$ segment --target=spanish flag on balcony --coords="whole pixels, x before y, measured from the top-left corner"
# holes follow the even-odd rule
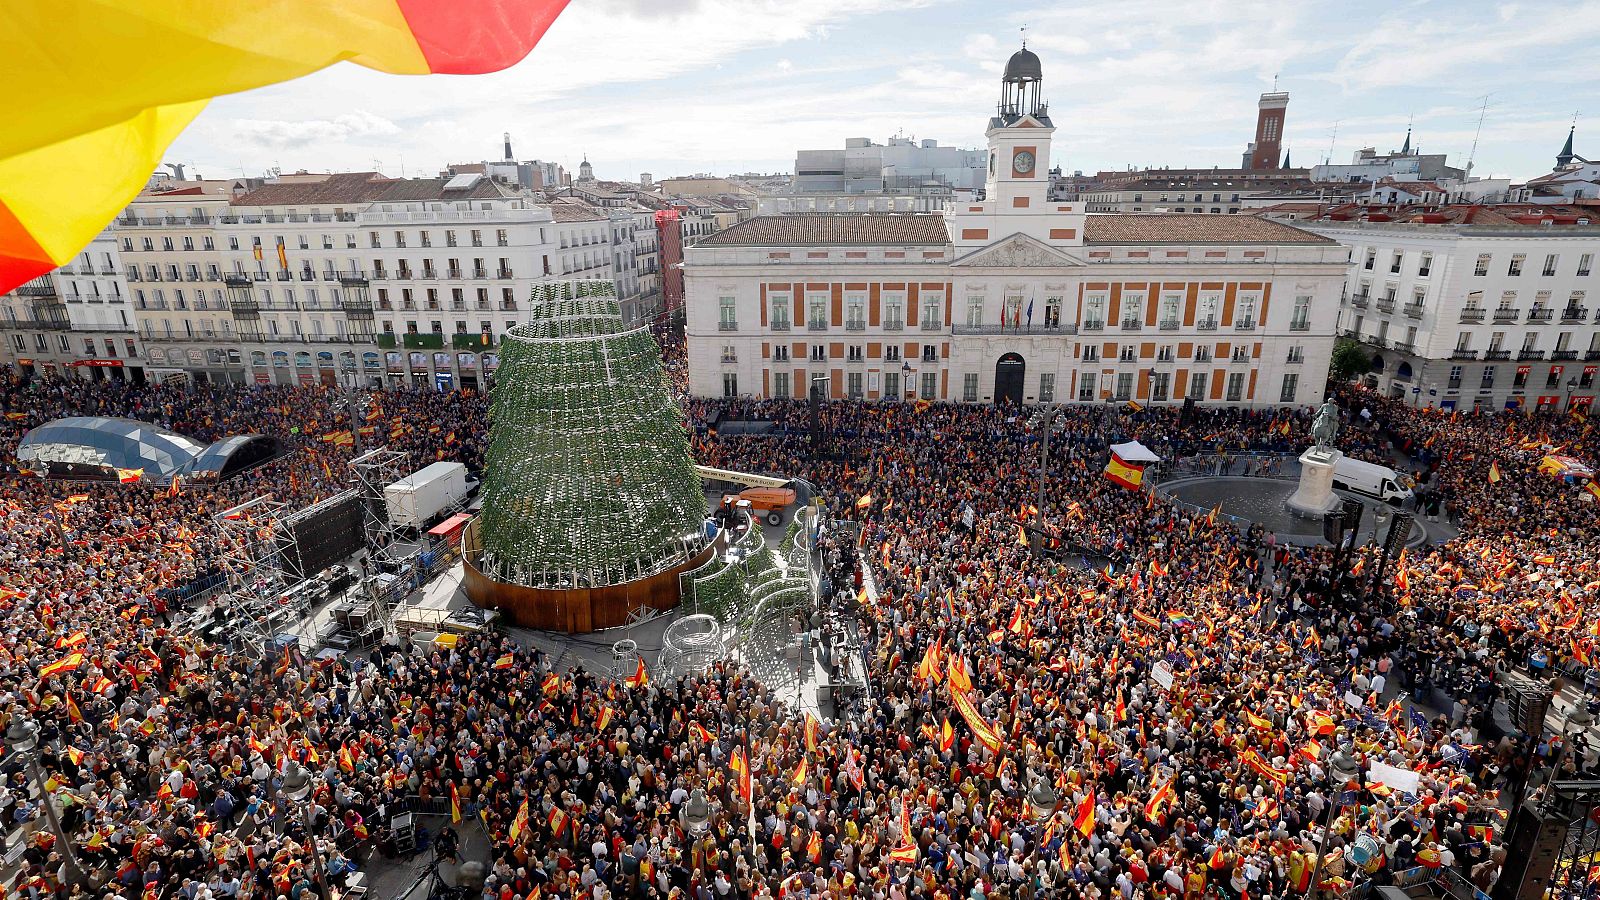
[[[1130,490],[1137,490],[1141,488],[1144,469],[1142,465],[1131,464],[1112,454],[1104,471],[1105,476],[1113,482]]]
[[[334,5],[316,0],[277,0],[271,3],[117,0],[68,5],[42,0],[10,0],[0,38],[0,79],[10,96],[26,100],[9,104],[6,127],[0,130],[0,294],[70,260],[141,190],[177,135],[198,115],[210,98],[289,80],[346,60],[391,74],[474,74],[503,70],[527,56],[568,0],[348,0]]]

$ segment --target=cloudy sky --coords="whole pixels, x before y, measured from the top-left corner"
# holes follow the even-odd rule
[[[792,170],[795,149],[841,146],[846,137],[904,135],[980,147],[1003,65],[1026,25],[1029,46],[1041,56],[1056,134],[1052,164],[1086,172],[1135,166],[1234,166],[1253,132],[1255,96],[1277,84],[1291,93],[1285,137],[1296,165],[1347,159],[1362,146],[1397,149],[1411,120],[1423,151],[1448,153],[1452,166],[1467,161],[1486,94],[1488,106],[1476,154],[1476,173],[1526,178],[1547,172],[1576,112],[1579,150],[1600,158],[1600,80],[1592,76],[1593,48],[1600,37],[1600,0],[1490,3],[1467,0],[1070,0],[1048,3],[969,0],[575,0],[529,57],[509,71],[485,76],[398,77],[346,64],[287,84],[217,99],[174,147],[169,160],[193,163],[206,178],[260,173],[269,167],[322,171],[378,168],[388,174],[433,174],[445,163],[499,158],[502,132],[510,132],[518,158],[555,160],[573,169],[586,153],[602,178]]]

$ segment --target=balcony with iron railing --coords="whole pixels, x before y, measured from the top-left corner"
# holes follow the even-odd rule
[[[1162,331],[1174,331],[1179,329],[1181,325],[1180,320],[1175,318],[1159,320],[1158,329]]]
[[[773,331],[790,331],[790,322],[788,319],[776,320],[771,321],[769,328]]]
[[[481,350],[493,348],[496,342],[492,334],[486,333],[470,334],[458,333],[452,336],[452,347],[457,350]]]
[[[1423,319],[1424,305],[1420,303],[1410,303],[1403,306],[1403,312],[1404,316],[1414,319]]]
[[[1519,317],[1519,312],[1516,308],[1508,307],[1501,307],[1494,310],[1492,318],[1493,322],[1498,323],[1515,323]]]
[[[885,319],[881,327],[885,331],[901,331],[905,328],[903,319]]]
[[[827,321],[822,319],[812,319],[807,322],[807,330],[812,331],[826,331],[828,327]]]
[[[1408,341],[1395,340],[1392,345],[1395,350],[1412,354],[1415,350],[1415,343]]]
[[[1583,354],[1583,361],[1591,361],[1600,360],[1600,349],[1590,349]]]
[[[920,329],[925,332],[928,332],[941,330],[942,324],[939,320],[933,319],[924,319],[920,324]]]
[[[1464,324],[1481,324],[1484,320],[1485,316],[1485,312],[1482,308],[1466,307],[1459,311],[1459,323]]]
[[[514,277],[514,270],[511,268],[500,268],[496,270],[498,279],[510,279]]]
[[[1550,322],[1553,317],[1553,310],[1548,308],[1532,308],[1528,313],[1527,321],[1530,323],[1541,322]]]
[[[1395,300],[1388,298],[1384,298],[1376,301],[1375,305],[1377,312],[1388,314],[1393,313],[1395,306]]]
[[[864,331],[866,327],[866,321],[859,319],[848,319],[845,324],[846,331]]]
[[[1484,352],[1484,359],[1487,361],[1500,361],[1509,360],[1511,355],[1510,351],[1506,349],[1490,349]]]
[[[1308,318],[1299,318],[1297,319],[1292,319],[1289,325],[1290,332],[1304,332],[1309,331],[1310,322]]]
[[[1358,309],[1364,309],[1368,308],[1370,300],[1370,295],[1366,293],[1358,293],[1353,295],[1349,298],[1351,306]]]
[[[1553,361],[1576,360],[1578,354],[1576,350],[1568,349],[1555,350],[1550,353],[1550,359]]]
[[[1587,307],[1577,306],[1569,306],[1562,309],[1561,320],[1564,323],[1574,323],[1581,322],[1586,319],[1588,312]]]
[[[718,330],[725,332],[737,331],[738,329],[737,321],[728,321],[724,320],[718,322]]]
[[[1249,318],[1245,318],[1236,321],[1234,325],[1235,329],[1240,331],[1253,330],[1256,324],[1254,320]]]
[[[1454,360],[1475,360],[1478,356],[1478,351],[1464,348],[1456,348],[1451,353],[1450,358]]]
[[[1125,317],[1121,320],[1120,327],[1122,331],[1137,331],[1142,330],[1143,322],[1141,319],[1133,317]]]
[[[1524,348],[1517,353],[1517,361],[1536,360],[1544,359],[1546,355],[1545,351],[1528,348]]]
[[[1104,321],[1099,319],[1086,319],[1081,325],[1081,330],[1085,332],[1101,332],[1104,328]]]
[[[1023,324],[1019,327],[998,324],[992,325],[974,325],[957,323],[952,326],[952,333],[958,335],[1039,335],[1044,336],[1077,334],[1078,328],[1075,324],[1055,325],[1042,324],[1036,325]]]
[[[348,300],[340,300],[339,307],[349,318],[374,318],[374,306],[370,301]]]
[[[1199,331],[1214,331],[1218,330],[1219,324],[1217,319],[1206,319],[1196,323],[1195,328]]]

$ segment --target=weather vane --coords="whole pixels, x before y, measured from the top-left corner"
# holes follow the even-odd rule
[[[1022,48],[1026,50],[1026,39],[1027,27],[1025,24],[1020,28],[1021,34],[1022,44]]]

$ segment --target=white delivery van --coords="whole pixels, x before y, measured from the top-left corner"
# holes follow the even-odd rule
[[[1334,468],[1333,486],[1338,489],[1346,490],[1389,502],[1400,503],[1412,497],[1411,480],[1391,468],[1344,456],[1337,461]]]

